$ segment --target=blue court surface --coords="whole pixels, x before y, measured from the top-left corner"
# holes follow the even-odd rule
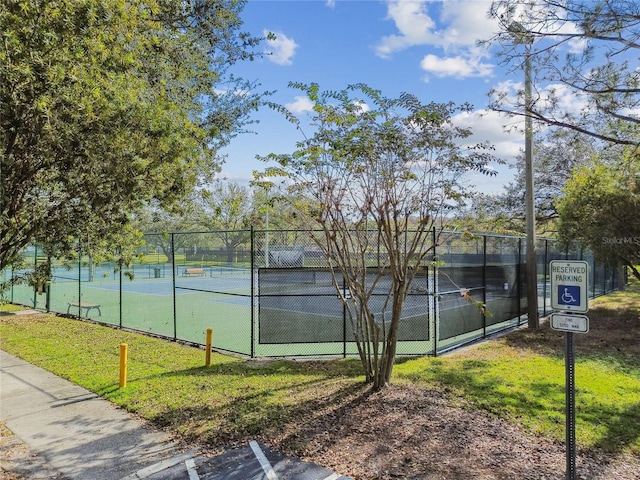
[[[177,280],[175,287],[175,294],[180,295],[201,292],[223,293],[227,294],[250,295],[251,285],[250,280],[242,278],[187,278]],[[174,293],[174,288],[171,279],[150,279],[148,280],[139,280],[129,281],[123,280],[122,285],[122,292],[154,296],[172,296]],[[83,289],[93,289],[113,291],[120,291],[120,284],[117,282],[89,282],[81,284]]]

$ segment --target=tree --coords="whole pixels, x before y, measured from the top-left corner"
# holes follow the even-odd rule
[[[500,53],[505,63],[520,68],[529,58],[532,68],[532,85],[536,88],[530,113],[533,119],[547,125],[566,128],[609,143],[636,146],[640,144],[640,118],[637,114],[640,103],[640,75],[637,69],[637,54],[640,47],[640,4],[634,0],[495,0],[488,14],[499,21],[501,31],[486,43],[500,44]],[[523,97],[514,100],[509,92],[493,90],[492,109],[522,116],[527,114]]]
[[[248,114],[259,106],[261,95],[248,93],[256,86],[228,75],[228,69],[235,61],[253,58],[252,49],[259,41],[239,31],[243,1],[225,0],[119,2],[115,0],[6,1],[0,10],[2,45],[0,52],[0,177],[0,270],[17,261],[21,250],[32,241],[41,245],[49,255],[61,257],[88,246],[81,239],[98,237],[106,247],[124,243],[131,212],[153,199],[170,204],[219,169],[217,151],[250,123]]]
[[[451,230],[460,231],[471,233],[488,233],[508,235],[521,235],[524,230],[524,221],[522,213],[522,203],[519,204],[519,211],[515,212],[505,204],[504,198],[505,194],[495,194],[475,193],[465,205],[458,209],[454,217],[450,222],[450,226]]]
[[[560,215],[559,234],[567,243],[574,242],[593,251],[596,256],[615,265],[621,262],[631,270],[636,278],[640,279],[640,271],[637,266],[640,262],[640,158],[635,148],[625,156],[616,166],[599,161],[594,165],[577,169],[565,187],[564,194],[558,205]]]
[[[228,263],[233,263],[235,250],[240,245],[247,243],[250,239],[250,228],[254,219],[255,211],[252,192],[249,188],[234,182],[217,182],[211,190],[205,189],[200,192],[197,215],[199,224],[212,231],[223,242],[226,252]]]
[[[533,150],[534,168],[534,200],[537,231],[555,232],[558,215],[557,201],[573,170],[581,165],[589,165],[603,151],[592,138],[569,130],[555,128],[548,131],[535,142]],[[523,155],[519,155],[516,161],[516,173],[513,180],[505,186],[503,193],[494,198],[493,211],[500,214],[511,230],[521,233],[525,232],[525,220],[523,207],[525,200],[525,160]]]
[[[445,212],[468,195],[460,182],[461,176],[470,169],[490,173],[487,164],[492,159],[488,145],[481,144],[464,151],[456,142],[470,136],[470,130],[452,125],[452,115],[471,107],[434,103],[424,104],[414,96],[405,93],[396,99],[386,98],[378,91],[361,84],[336,92],[320,92],[318,85],[290,84],[306,94],[313,103],[312,123],[316,130],[313,136],[300,142],[296,151],[290,154],[272,154],[262,159],[277,163],[258,175],[272,180],[261,185],[276,187],[278,178],[284,179],[282,197],[296,201],[300,215],[306,215],[309,234],[326,256],[336,289],[345,306],[366,379],[376,390],[384,387],[391,378],[403,305],[416,274],[433,260],[433,235],[439,236]],[[373,307],[372,297],[381,293],[386,296],[382,308]]]
[[[178,210],[168,210],[162,207],[158,202],[154,202],[137,213],[134,218],[133,224],[137,230],[145,232],[144,240],[146,245],[162,250],[163,254],[167,257],[167,262],[173,265],[175,251],[181,248],[185,249],[193,245],[193,237],[188,235],[171,236],[171,234],[177,232],[193,231],[199,227],[194,216],[186,212],[195,210],[192,198],[187,198]]]

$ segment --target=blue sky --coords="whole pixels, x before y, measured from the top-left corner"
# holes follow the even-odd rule
[[[237,66],[233,72],[247,79],[259,81],[262,90],[276,90],[272,99],[302,117],[309,104],[299,91],[287,87],[289,82],[318,83],[322,90],[336,90],[361,82],[380,90],[385,96],[393,97],[403,92],[414,94],[424,101],[471,103],[476,111],[474,115],[460,116],[456,121],[473,129],[475,142],[487,140],[496,145],[496,154],[511,164],[523,144],[523,134],[519,132],[506,133],[503,125],[515,122],[486,110],[491,87],[507,85],[513,92],[522,86],[522,74],[505,71],[487,49],[478,47],[475,41],[490,38],[499,28],[486,15],[491,2],[482,0],[413,1],[409,0],[249,0],[242,14],[245,30],[259,37],[273,31],[278,39],[263,44],[261,50],[268,53],[264,58]],[[263,164],[255,160],[256,155],[292,152],[301,134],[280,115],[265,109],[254,115],[261,122],[251,127],[257,134],[245,134],[235,138],[224,152],[227,156],[222,175],[230,180],[245,182],[251,178],[253,170],[265,168]],[[507,166],[495,166],[499,173],[494,179],[472,174],[468,181],[481,191],[496,192],[511,179],[514,171]]]

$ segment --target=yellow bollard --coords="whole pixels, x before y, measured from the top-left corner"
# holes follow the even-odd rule
[[[119,382],[120,389],[126,387],[127,381],[127,364],[128,344],[122,343],[120,346],[120,384]]]
[[[211,361],[212,341],[212,329],[210,328],[206,330],[206,363],[205,363],[207,367],[210,366]]]

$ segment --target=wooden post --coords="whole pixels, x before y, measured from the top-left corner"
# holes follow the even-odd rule
[[[128,344],[122,343],[120,346],[120,380],[119,384],[120,388],[126,387],[127,381],[127,362],[128,348]]]
[[[211,363],[212,339],[212,329],[210,328],[206,330],[206,361],[205,366],[209,367]]]

